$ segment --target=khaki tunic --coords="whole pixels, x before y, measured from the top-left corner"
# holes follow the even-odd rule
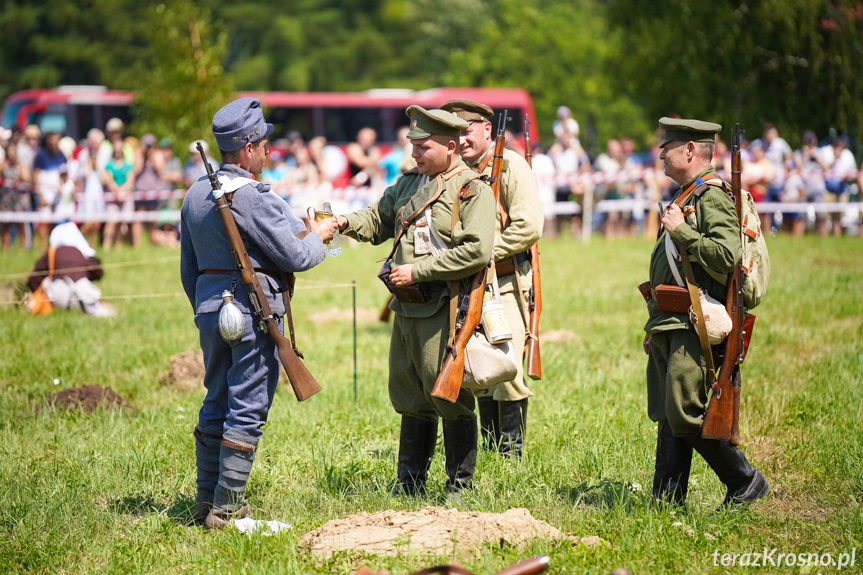
[[[389,390],[391,402],[398,413],[425,420],[474,418],[474,399],[470,390],[462,389],[455,403],[432,397],[431,392],[443,362],[449,327],[449,291],[441,286],[432,290],[432,300],[424,304],[406,303],[393,299],[390,307],[395,313],[389,360]],[[471,198],[462,198],[459,210],[460,217],[451,233],[454,200],[472,172],[466,169],[446,181],[443,193],[431,206],[431,225],[439,237],[449,245],[453,239],[456,245],[437,256],[416,253],[414,242],[416,225],[422,222],[422,216],[413,222],[403,235],[393,256],[394,265],[413,264],[413,279],[419,282],[440,282],[468,278],[484,267],[491,258],[494,235],[494,199],[490,188],[484,182],[477,182],[477,193]],[[436,193],[437,185],[434,178],[418,189],[423,176],[408,172],[385,191],[380,200],[367,208],[347,215],[348,224],[344,234],[359,240],[379,244],[396,236],[400,214],[409,215]],[[466,166],[462,161],[452,169]]]
[[[703,357],[697,333],[687,314],[678,314],[660,311],[652,300],[648,305],[649,318],[644,329],[651,336],[647,375],[648,414],[651,420],[668,422],[675,436],[682,436],[700,432],[708,398],[706,362]],[[677,245],[683,246],[689,254],[697,284],[719,301],[725,301],[726,287],[704,271],[708,268],[719,274],[727,274],[732,271],[741,254],[739,226],[733,201],[721,187],[704,186],[704,191],[697,191],[690,203],[695,207],[695,214],[673,231],[672,237]],[[676,285],[665,250],[665,230],[662,229],[653,251],[650,263],[650,285],[654,288],[661,284]],[[717,175],[711,167],[699,174],[696,178]],[[680,277],[684,277],[681,262],[675,261]],[[686,189],[691,182],[681,188]]]
[[[496,207],[494,253],[496,263],[526,251],[541,238],[544,221],[536,178],[526,160],[516,152],[506,149],[503,155],[500,192],[508,209],[510,223],[502,233],[501,211]],[[528,261],[519,265],[519,282],[522,290],[519,295],[515,273],[498,278],[502,301],[508,322],[513,332],[512,345],[519,354],[524,348],[529,319],[528,298],[532,280],[532,270]],[[496,401],[517,401],[533,395],[523,376],[523,362],[519,362],[516,379],[501,383],[487,390],[475,390],[477,397],[491,395]],[[488,161],[482,173],[488,175],[492,173],[492,161]],[[517,298],[520,294],[524,307],[524,316]]]

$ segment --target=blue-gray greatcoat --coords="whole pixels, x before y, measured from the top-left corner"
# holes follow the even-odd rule
[[[204,270],[235,270],[236,266],[212,192],[209,180],[205,177],[192,184],[181,208],[181,280],[186,294],[195,311],[195,322],[199,329],[206,373],[204,382],[207,394],[199,414],[198,427],[204,432],[219,435],[244,444],[257,445],[271,405],[280,373],[280,365],[275,346],[266,333],[256,330],[247,292],[237,271],[227,274],[203,274]],[[231,209],[250,258],[255,269],[301,272],[318,265],[325,258],[325,248],[319,235],[311,232],[301,240],[296,234],[306,230],[304,223],[293,215],[287,203],[270,191],[269,184],[255,183],[242,186],[233,195]],[[234,302],[243,313],[246,326],[241,338],[230,343],[222,339],[217,328],[222,291],[234,289]],[[279,278],[259,272],[258,278],[266,298],[283,331],[281,316],[285,311]],[[216,176],[252,178],[252,174],[238,167],[222,163]]]

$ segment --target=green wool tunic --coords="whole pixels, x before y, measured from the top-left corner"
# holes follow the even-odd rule
[[[652,421],[668,421],[675,437],[700,432],[708,397],[706,363],[703,357],[697,333],[687,314],[681,314],[659,311],[654,300],[647,303],[649,317],[644,329],[651,336],[647,374],[648,415]],[[707,273],[706,268],[718,274],[730,274],[741,254],[740,229],[733,201],[720,186],[704,185],[698,187],[689,204],[695,207],[695,213],[673,231],[671,237],[680,248],[687,249],[697,284],[715,298],[725,302],[726,287]],[[665,249],[665,234],[664,228],[656,242],[650,261],[649,276],[651,287],[676,284]],[[697,179],[717,175],[710,167],[680,189],[685,189]],[[684,274],[680,260],[675,260],[679,275],[683,278]]]
[[[418,282],[441,282],[468,278],[488,264],[492,255],[495,229],[493,193],[486,183],[477,180],[473,197],[463,197],[460,202],[459,219],[451,232],[454,201],[472,171],[465,168],[444,182],[445,188],[439,198],[431,204],[431,222],[425,222],[422,216],[414,221],[403,235],[393,256],[393,265],[413,264],[413,279]],[[431,392],[443,362],[449,327],[449,290],[442,285],[432,290],[432,300],[425,304],[400,302],[394,298],[390,306],[395,313],[389,358],[389,390],[391,402],[398,413],[429,421],[437,421],[438,416],[448,419],[474,418],[474,398],[470,390],[462,389],[455,404],[432,397]],[[347,215],[348,224],[344,234],[359,240],[379,244],[394,237],[399,227],[399,216],[411,214],[433,196],[437,189],[435,177],[419,188],[423,177],[415,172],[408,172],[386,190],[380,200],[367,208]],[[430,254],[416,254],[414,242],[416,226],[430,224],[441,239],[452,247],[436,257]],[[444,174],[467,166],[461,161]]]

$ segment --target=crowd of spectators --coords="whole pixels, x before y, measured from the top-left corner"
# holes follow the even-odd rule
[[[657,133],[654,143],[646,152],[636,154],[634,142],[629,138],[609,139],[605,151],[591,158],[580,143],[578,123],[572,120],[570,110],[563,106],[558,109],[558,119],[553,126],[555,141],[545,154],[539,146],[533,150],[533,165],[539,181],[543,204],[548,215],[545,233],[552,236],[568,225],[573,235],[581,234],[582,216],[587,201],[592,209],[591,228],[601,230],[607,237],[634,234],[641,230],[652,233],[656,226],[657,202],[669,202],[677,191],[677,185],[666,177],[659,157],[662,134]],[[768,123],[759,139],[741,141],[742,187],[751,193],[755,201],[784,204],[785,208],[777,211],[766,206],[761,210],[762,228],[767,233],[785,232],[799,236],[810,228],[819,235],[842,235],[844,219],[846,227],[857,223],[856,233],[863,235],[863,214],[840,209],[843,202],[858,201],[863,183],[863,173],[859,171],[847,137],[832,135],[822,142],[811,130],[803,134],[801,149],[794,151],[774,126]],[[717,138],[713,165],[723,180],[731,181],[731,153],[726,142]],[[573,202],[579,206],[579,210],[558,210],[553,206]],[[627,202],[597,206],[602,200],[632,200]],[[822,205],[837,203],[835,211]],[[794,204],[794,211],[786,211],[788,204]]]
[[[26,248],[37,242],[43,250],[54,222],[72,218],[81,222],[81,230],[91,243],[109,249],[122,240],[138,247],[146,230],[152,244],[178,245],[175,221],[161,221],[152,213],[179,207],[183,190],[207,173],[194,142],[188,146],[189,158],[184,167],[175,154],[172,140],[147,134],[139,139],[124,134],[124,123],[116,117],[108,121],[104,130],[92,129],[80,143],[64,136],[65,118],[48,115],[38,125],[0,132],[0,212],[37,212],[51,217],[49,223],[0,222],[3,251],[8,250],[14,237]],[[661,133],[649,149],[638,154],[631,138],[611,138],[602,153],[590,154],[582,145],[578,124],[568,107],[560,106],[553,126],[554,142],[547,150],[534,144],[531,160],[540,185],[541,198],[547,217],[545,233],[553,236],[566,227],[574,235],[580,235],[585,224],[609,237],[649,232],[655,227],[657,202],[670,200],[677,186],[664,175],[658,147]],[[863,181],[846,136],[833,136],[821,141],[813,132],[803,133],[801,149],[794,151],[773,125],[767,125],[759,139],[742,142],[743,184],[757,202],[796,204],[793,211],[762,210],[762,229],[801,235],[809,228],[820,235],[841,234],[850,223],[847,210],[807,209],[807,205],[856,201]],[[413,164],[406,126],[398,131],[398,141],[389,146],[379,143],[373,127],[360,128],[355,141],[343,147],[329,144],[321,135],[306,142],[297,131],[273,142],[262,177],[300,213],[307,207],[331,200],[336,208],[347,210],[363,207]],[[727,143],[717,139],[714,165],[721,176],[730,181],[730,154]],[[524,153],[522,136],[507,133],[507,145]],[[216,167],[219,162],[210,156],[206,142],[202,142],[209,162]],[[582,214],[590,212],[592,220],[584,224]]]

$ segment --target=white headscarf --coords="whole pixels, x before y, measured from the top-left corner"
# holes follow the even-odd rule
[[[76,248],[87,258],[95,256],[96,252],[89,244],[74,222],[69,221],[58,225],[52,230],[49,239],[49,245],[52,247],[58,247],[67,246]]]

